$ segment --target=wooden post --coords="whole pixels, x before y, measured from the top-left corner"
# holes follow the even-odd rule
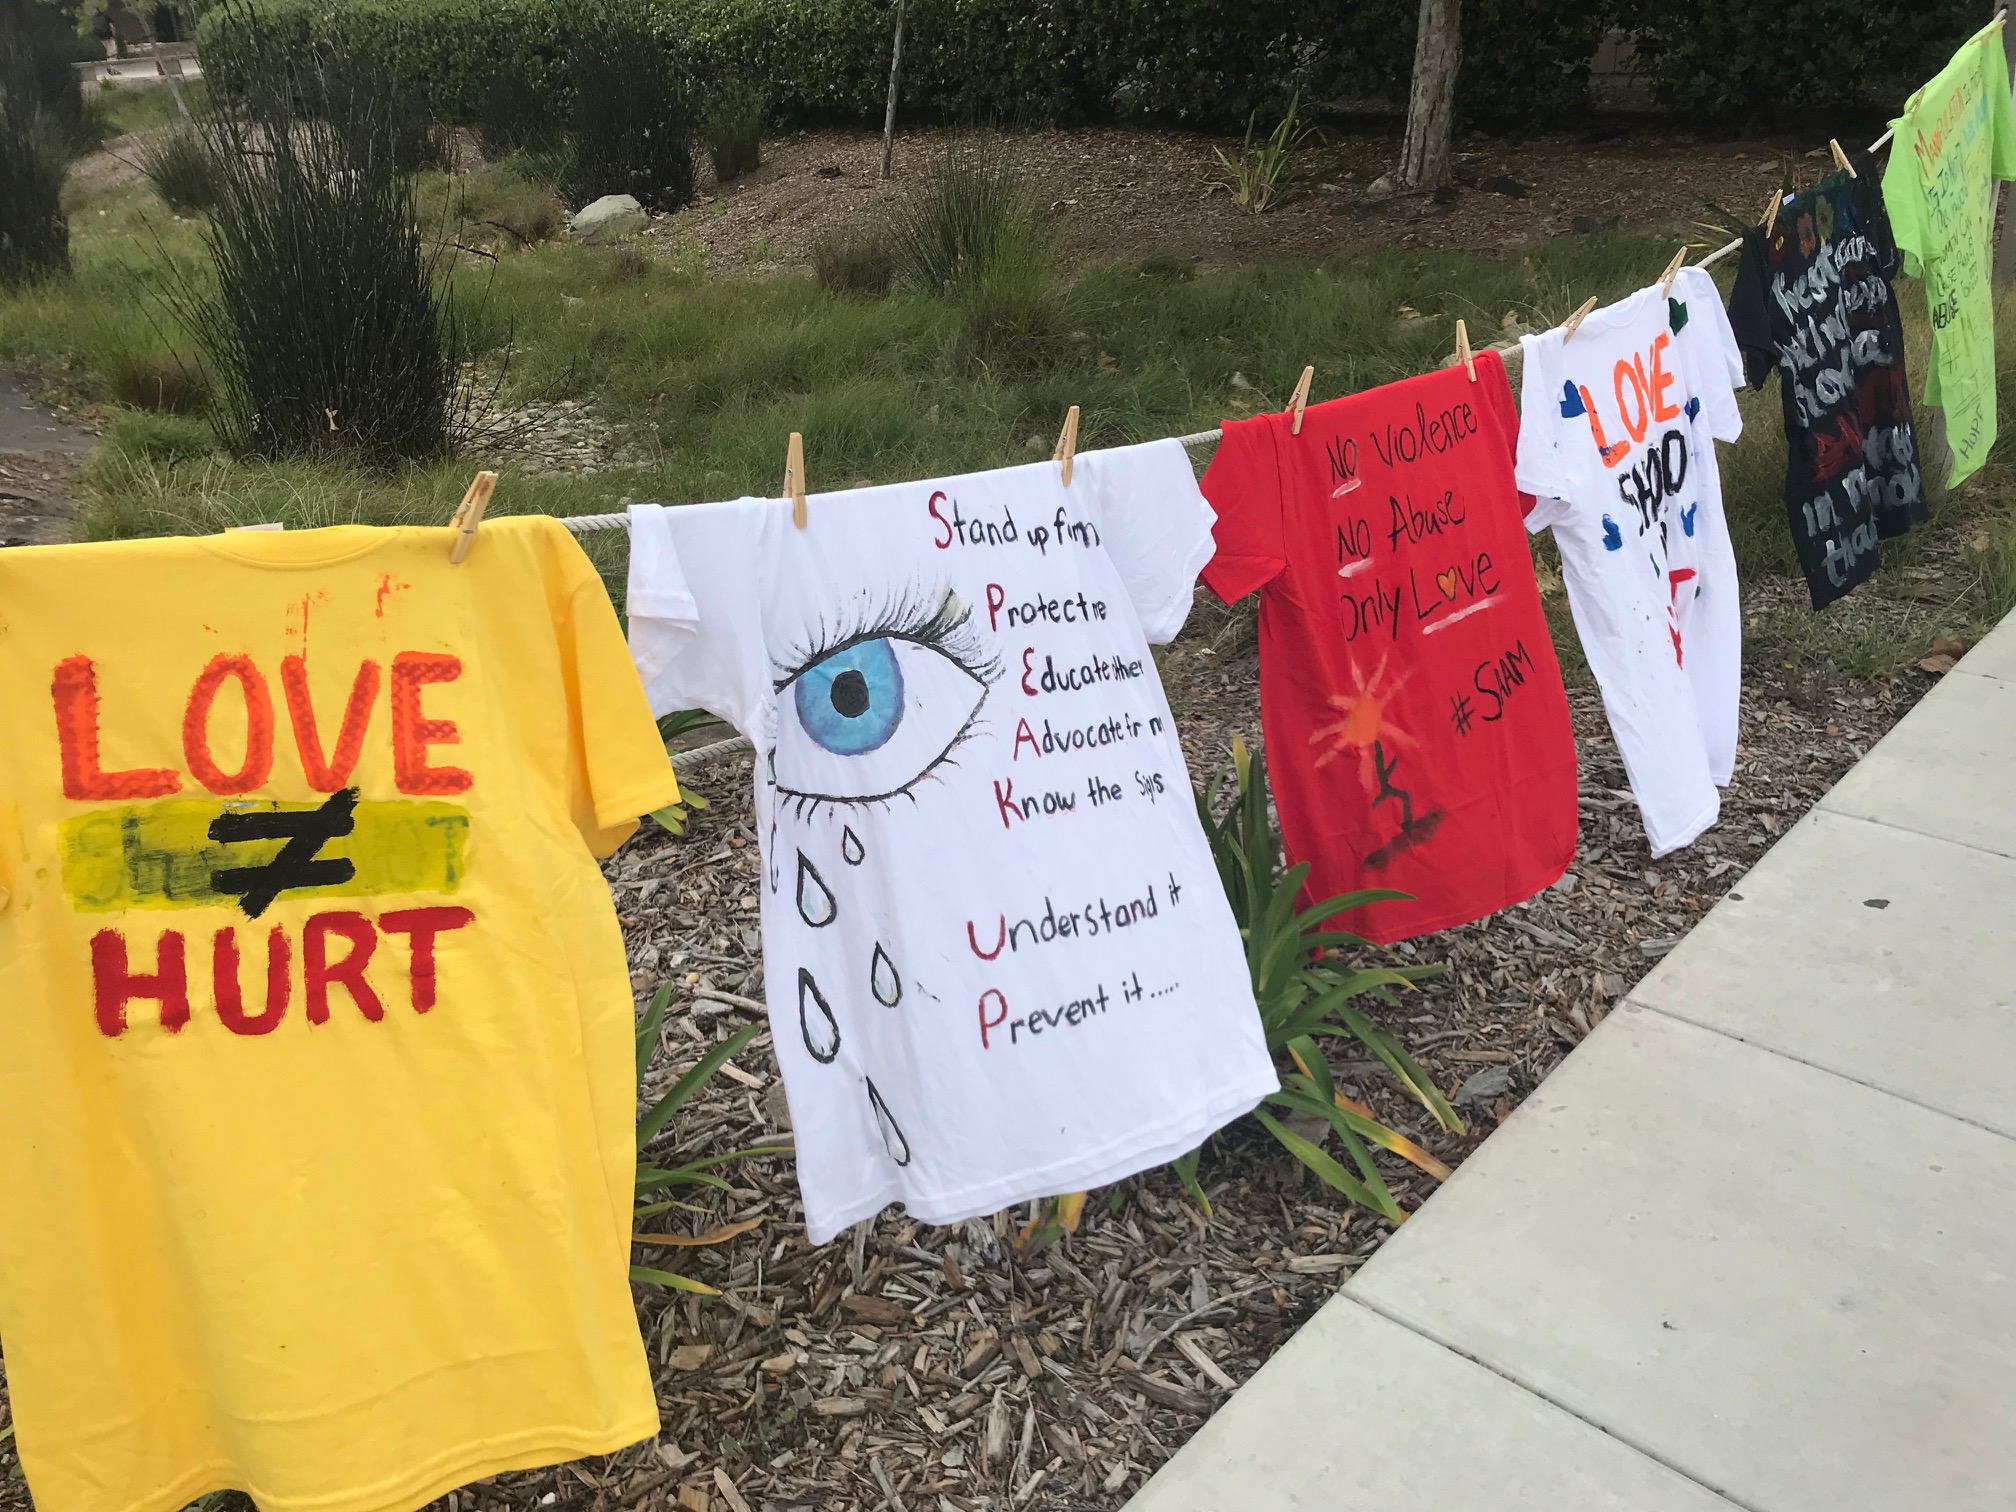
[[[881,175],[885,181],[893,178],[893,137],[897,106],[905,13],[905,0],[897,0],[897,7],[889,85],[885,118],[884,146]]]
[[[1412,188],[1436,188],[1448,181],[1455,91],[1460,60],[1460,0],[1421,0],[1412,81],[1400,170],[1401,182]]]

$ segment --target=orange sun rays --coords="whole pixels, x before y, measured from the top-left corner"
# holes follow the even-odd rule
[[[1374,749],[1376,742],[1386,742],[1400,749],[1418,749],[1418,740],[1385,718],[1386,709],[1412,673],[1404,670],[1387,683],[1388,657],[1383,653],[1368,678],[1355,663],[1350,666],[1351,693],[1330,695],[1325,702],[1342,717],[1317,729],[1310,737],[1310,744],[1327,747],[1314,761],[1319,769],[1342,757],[1357,753],[1359,774],[1369,796],[1377,790]]]

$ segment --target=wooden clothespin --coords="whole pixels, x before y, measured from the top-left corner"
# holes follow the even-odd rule
[[[1684,245],[1676,253],[1662,275],[1660,286],[1662,294],[1670,294],[1670,290],[1680,268],[1684,265],[1688,248]]]
[[[1068,411],[1056,446],[1053,452],[1053,460],[1061,463],[1061,481],[1063,486],[1068,487],[1072,481],[1081,407],[1072,404]]]
[[[792,515],[794,526],[802,530],[808,526],[808,515],[802,433],[792,432],[789,438],[783,483],[782,496],[792,503]]]
[[[1774,188],[1767,205],[1763,225],[1768,238],[1774,228],[1776,219],[1783,201],[1783,190]]]
[[[1565,324],[1563,335],[1564,343],[1571,338],[1581,323],[1596,306],[1597,298],[1592,295],[1573,313]]]
[[[451,520],[451,528],[457,532],[451,545],[450,564],[461,564],[467,556],[496,486],[498,476],[496,472],[485,470],[477,473]]]
[[[1858,177],[1855,168],[1845,152],[1840,145],[1837,139],[1830,138],[1829,144],[1836,166],[1847,173],[1852,178]]]
[[[1477,381],[1473,355],[1470,345],[1465,321],[1459,317],[1456,321],[1456,350],[1458,358],[1466,370],[1471,382]]]
[[[1299,436],[1314,374],[1313,364],[1305,367],[1294,391],[1287,411],[1291,417],[1291,434]]]

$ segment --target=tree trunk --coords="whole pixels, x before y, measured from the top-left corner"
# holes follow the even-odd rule
[[[889,85],[885,118],[884,146],[881,175],[885,181],[893,178],[893,135],[897,108],[904,23],[905,0],[898,0]]]
[[[1401,181],[1410,188],[1437,188],[1448,180],[1456,82],[1461,55],[1459,11],[1461,0],[1421,0],[1412,82],[1400,170]]]

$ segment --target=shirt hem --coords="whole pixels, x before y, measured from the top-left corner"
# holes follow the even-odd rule
[[[1690,845],[1719,820],[1719,793],[1708,807],[1687,824],[1681,827],[1680,837],[1667,843],[1660,842],[1648,828],[1646,832],[1652,858],[1656,860]]]
[[[1182,585],[1179,595],[1173,596],[1152,628],[1144,625],[1144,636],[1151,645],[1168,645],[1180,634],[1194,607],[1195,590],[1204,569],[1216,554],[1216,543],[1213,534],[1207,529],[1180,569]],[[1173,617],[1174,623],[1163,634],[1167,620]]]
[[[169,1487],[125,1504],[119,1512],[176,1512],[199,1497],[218,1491],[242,1490],[265,1512],[411,1512],[459,1487],[496,1474],[611,1453],[656,1435],[660,1423],[654,1406],[652,1413],[610,1430],[539,1429],[450,1451],[407,1479],[325,1496],[294,1498],[270,1495],[234,1477],[230,1462],[213,1462],[186,1476]]]
[[[1237,1092],[1210,1103],[1202,1117],[1158,1126],[1143,1138],[1131,1137],[1120,1154],[1111,1145],[1095,1154],[1001,1180],[948,1193],[907,1194],[900,1190],[885,1190],[846,1205],[818,1226],[823,1236],[811,1242],[822,1245],[861,1220],[872,1217],[893,1203],[900,1203],[913,1219],[940,1226],[988,1215],[1020,1202],[1105,1185],[1180,1157],[1280,1088],[1280,1081],[1270,1062],[1266,1075],[1242,1084]]]
[[[596,821],[599,828],[612,829],[622,824],[632,822],[659,809],[680,801],[681,795],[675,774],[668,773],[663,780],[597,806]]]
[[[1402,933],[1384,934],[1374,925],[1367,927],[1347,918],[1332,921],[1336,927],[1356,934],[1374,945],[1388,945],[1484,920],[1530,900],[1561,878],[1575,859],[1576,847],[1572,842],[1559,860],[1538,868],[1532,875],[1538,879],[1529,884],[1523,881],[1507,889],[1501,900],[1483,909],[1456,908],[1431,916],[1422,922],[1406,921]],[[1367,904],[1368,908],[1392,907],[1403,908],[1409,904]]]

